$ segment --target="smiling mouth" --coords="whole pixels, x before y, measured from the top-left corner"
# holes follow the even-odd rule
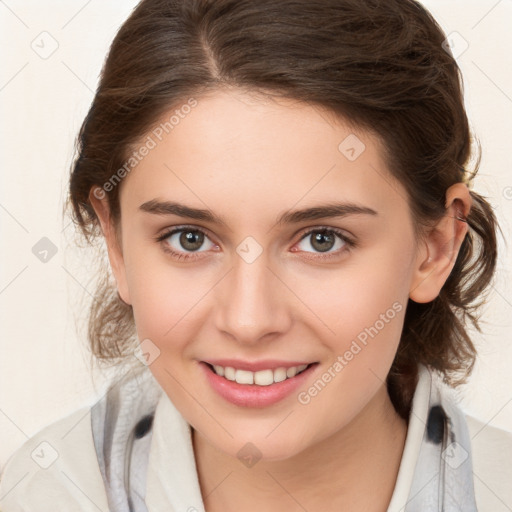
[[[300,374],[317,363],[304,364],[287,368],[281,367],[274,369],[263,369],[255,372],[247,370],[238,369],[228,366],[213,365],[205,362],[212,372],[221,377],[229,381],[244,385],[269,386],[275,383],[279,383],[292,378]]]

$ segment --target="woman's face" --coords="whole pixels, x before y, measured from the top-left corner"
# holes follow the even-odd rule
[[[376,397],[386,397],[384,384],[399,342],[408,297],[418,282],[416,245],[405,191],[386,170],[378,140],[368,132],[354,129],[310,105],[282,99],[274,103],[233,91],[221,92],[186,103],[196,106],[173,109],[140,143],[142,160],[124,179],[120,193],[122,253],[115,270],[121,296],[133,306],[137,331],[151,371],[185,419],[216,447],[234,456],[250,441],[266,459],[285,459],[332,436],[358,417]]]

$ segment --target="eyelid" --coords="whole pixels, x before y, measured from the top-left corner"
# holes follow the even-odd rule
[[[208,229],[202,227],[191,225],[177,225],[168,228],[164,228],[162,232],[155,237],[156,241],[162,241],[177,232],[188,229],[201,232],[207,236],[213,242],[213,238]],[[308,227],[298,231],[298,233],[301,233],[299,240],[300,241],[306,236],[316,231],[331,231],[345,239],[353,241],[353,236],[345,234],[346,231],[332,226],[316,225],[317,226]],[[296,233],[293,238],[298,235]],[[215,241],[216,245],[218,245]]]
[[[164,228],[155,238],[156,241],[160,242],[164,240],[177,232],[188,230],[193,231],[197,231],[202,233],[206,236],[214,243],[218,245],[213,239],[209,231],[205,228],[197,226],[191,225],[177,225],[168,228]]]
[[[343,239],[348,240],[355,243],[353,235],[347,233],[347,231],[342,229],[331,226],[316,225],[312,227],[304,228],[304,230],[298,231],[301,233],[300,240],[301,240],[306,236],[314,232],[329,231],[335,233]]]

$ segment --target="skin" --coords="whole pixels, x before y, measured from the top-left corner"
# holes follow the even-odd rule
[[[120,296],[133,307],[139,340],[150,339],[161,352],[149,368],[193,430],[193,442],[199,479],[207,511],[385,510],[392,496],[408,426],[394,410],[384,384],[398,346],[408,298],[420,302],[433,301],[448,277],[468,226],[454,217],[470,213],[471,197],[465,184],[454,184],[446,193],[446,214],[423,239],[416,240],[405,190],[386,169],[379,139],[368,131],[357,129],[317,107],[282,99],[272,101],[237,90],[223,90],[198,99],[198,104],[123,180],[120,193],[121,221],[116,227],[110,218],[107,199],[98,199],[91,190],[90,198],[100,220]],[[403,307],[308,404],[299,403],[296,392],[270,407],[252,408],[233,405],[212,391],[198,362],[212,358],[301,360],[320,363],[299,391],[306,391],[351,345],[364,328],[371,326],[395,304]],[[276,225],[276,219],[282,212],[330,202],[349,202],[374,209],[378,215],[361,214],[304,221],[293,225]],[[140,206],[149,200],[176,201],[195,208],[208,209],[224,219],[226,225],[140,211]],[[169,228],[185,225],[205,229],[207,236],[198,253],[179,245],[179,234],[160,243],[154,239]],[[353,248],[338,239],[327,252],[334,256],[325,260],[306,231],[322,227],[338,229],[357,243]],[[356,134],[366,149],[352,162],[337,147],[350,134]],[[263,252],[249,265],[235,250],[249,235],[255,239]],[[248,441],[257,447],[262,457],[253,467],[245,467],[236,454]],[[187,261],[177,260],[164,249],[170,245],[176,251],[197,257]]]

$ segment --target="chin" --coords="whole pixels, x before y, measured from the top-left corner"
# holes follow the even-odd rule
[[[311,447],[312,443],[305,440],[303,435],[298,432],[291,432],[288,425],[280,432],[275,431],[269,434],[267,429],[265,432],[256,432],[250,433],[247,429],[241,430],[239,435],[231,430],[234,438],[218,444],[217,447],[222,451],[239,460],[250,467],[249,463],[256,461],[283,461],[292,458]]]

